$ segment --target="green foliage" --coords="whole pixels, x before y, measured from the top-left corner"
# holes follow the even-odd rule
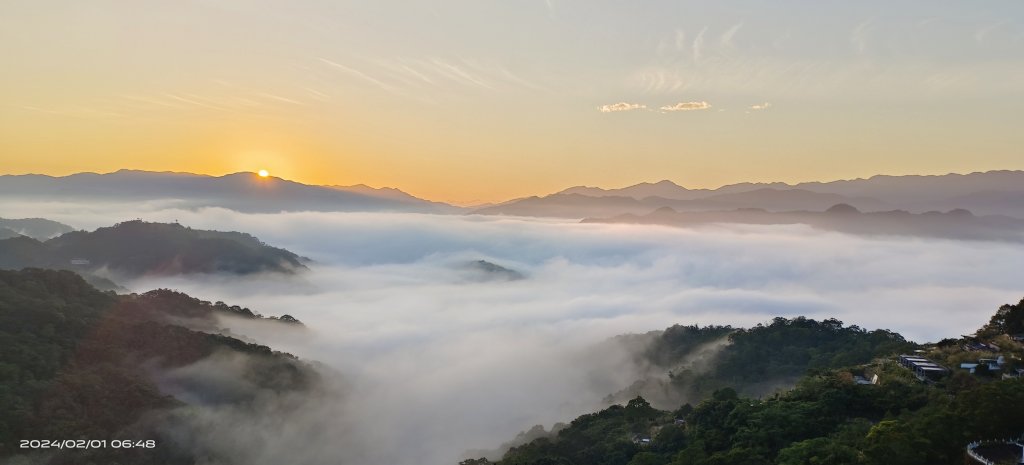
[[[1024,416],[1024,380],[993,380],[982,382],[963,373],[937,384],[923,384],[889,358],[866,367],[862,364],[882,356],[891,356],[915,347],[896,333],[844,327],[840,321],[777,318],[769,325],[730,332],[732,346],[721,353],[715,367],[707,376],[722,382],[731,381],[741,385],[777,373],[806,373],[792,389],[763,399],[746,398],[731,388],[719,388],[694,407],[686,404],[672,413],[655,411],[641,399],[578,418],[553,438],[542,438],[513,449],[498,463],[502,465],[552,463],[580,465],[593,463],[697,465],[740,464],[817,465],[962,464],[966,443],[977,439],[1019,437]],[[661,361],[685,358],[687,350],[674,351],[669,341],[692,348],[712,339],[718,328],[705,333],[694,327],[674,327],[673,335],[653,344],[649,357]],[[855,384],[853,374],[862,374],[867,368],[881,377],[878,385]],[[639,432],[653,437],[649,446],[640,447],[627,441],[631,435]],[[1017,306],[1000,308],[1000,325],[1013,320]],[[626,409],[643,409],[642,415],[628,415]],[[833,368],[839,364],[859,365],[843,369]],[[675,418],[686,419],[682,426]]]
[[[569,426],[563,429],[553,438],[543,438],[535,440],[527,445],[513,448],[506,454],[501,463],[526,465],[583,463],[599,465],[627,465],[641,448],[633,439],[639,436],[648,436],[653,426],[668,421],[671,415],[654,409],[645,399],[638,397],[628,402],[626,406],[615,405],[596,413],[582,416],[573,421]]]
[[[1024,406],[1024,382],[1014,380],[994,382],[978,386],[953,397],[941,388],[895,377],[879,385],[858,385],[850,381],[849,372],[837,371],[805,377],[795,389],[762,401],[739,397],[733,389],[721,389],[687,415],[685,428],[663,419],[672,418],[667,412],[645,412],[652,422],[636,425],[625,412],[628,407],[614,406],[599,413],[581,416],[555,438],[538,440],[510,451],[499,464],[563,463],[572,464],[602,463],[703,465],[720,464],[856,464],[867,465],[904,464],[962,464],[964,447],[971,439],[1019,436]],[[627,447],[626,439],[638,426],[659,431],[648,448]],[[614,461],[590,461],[600,456],[616,457]]]
[[[276,353],[267,347],[173,325],[169,321],[210,315],[215,306],[172,291],[157,291],[140,295],[123,296],[97,291],[76,274],[69,271],[26,269],[17,272],[0,270],[0,370],[0,458],[19,452],[18,439],[122,439],[135,437],[140,419],[147,414],[181,405],[178,401],[161,393],[151,377],[154,372],[188,365],[216,354],[235,354],[245,361],[237,375],[260,389],[278,392],[310,389],[317,380],[314,371],[287,354]],[[69,453],[54,459],[51,463],[62,463],[62,456],[74,463],[112,463],[108,451],[95,451],[94,455]],[[128,463],[165,463],[160,457],[135,457]],[[254,399],[237,396],[224,401],[248,402]],[[186,453],[180,463],[190,463]]]
[[[856,326],[844,327],[840,320],[828,319],[820,322],[802,317],[792,319],[776,318],[767,326],[759,325],[749,329],[738,330],[730,336],[732,344],[715,364],[715,376],[731,385],[741,386],[771,378],[803,376],[807,370],[826,369],[865,363],[878,356],[899,352],[914,347],[898,334],[885,330],[867,331]]]
[[[647,361],[659,366],[670,367],[684,359],[701,346],[721,339],[735,330],[730,326],[710,326],[702,327],[694,325],[673,325],[662,332],[649,345],[643,352],[642,356]]]
[[[749,329],[736,329],[726,326],[673,326],[660,333],[639,350],[635,349],[641,362],[664,368],[669,378],[668,383],[655,379],[642,380],[615,397],[620,399],[642,394],[660,395],[656,391],[673,393],[666,398],[669,403],[685,399],[705,399],[717,390],[728,386],[745,395],[763,396],[791,386],[802,376],[810,372],[866,363],[879,356],[912,350],[917,347],[898,334],[887,330],[868,331],[856,326],[844,326],[842,322],[834,319],[819,321],[798,317],[793,319],[776,318],[766,325],[758,325]],[[640,337],[624,340],[635,345]],[[644,390],[653,383],[658,389]],[[667,400],[654,397],[662,404]]]
[[[985,337],[989,338],[1003,334],[1017,335],[1024,334],[1024,298],[1015,305],[1006,304],[1001,306],[987,325],[978,332],[978,337]]]

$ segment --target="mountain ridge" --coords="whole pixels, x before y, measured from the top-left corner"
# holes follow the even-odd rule
[[[149,200],[174,200],[184,208],[221,207],[243,212],[268,213],[287,211],[387,211],[433,213],[452,213],[460,211],[459,207],[418,198],[408,194],[376,189],[349,189],[307,184],[271,176],[262,177],[255,173],[245,172],[232,173],[219,176],[178,172],[161,172],[124,169],[109,173],[77,173],[65,176],[55,176],[35,174],[15,175],[0,175],[0,195],[43,200],[75,198],[115,202]]]
[[[571,218],[579,218],[625,214],[644,214],[664,206],[683,211],[705,211],[735,208],[761,208],[773,211],[808,210],[822,211],[835,203],[846,203],[866,211],[881,211],[901,209],[916,213],[938,210],[968,209],[980,215],[1001,215],[1024,218],[1024,170],[996,170],[964,174],[952,173],[941,175],[877,175],[867,178],[823,182],[781,183],[740,183],[727,185],[714,189],[689,189],[667,180],[612,189],[584,186],[576,186],[544,196],[532,196],[473,210],[472,213]]]
[[[966,209],[953,209],[945,212],[933,211],[914,213],[903,210],[864,212],[846,203],[839,203],[823,211],[795,211],[775,212],[750,208],[725,211],[681,212],[668,207],[662,207],[649,213],[640,215],[629,213],[602,218],[584,218],[581,223],[611,223],[650,224],[681,227],[691,227],[714,224],[734,224],[779,225],[804,224],[817,229],[867,236],[881,235],[925,237],[965,240],[1024,242],[1024,219],[998,215],[978,216]]]

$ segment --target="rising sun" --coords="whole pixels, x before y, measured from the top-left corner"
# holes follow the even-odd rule
[[[269,172],[263,168],[256,173],[261,177],[267,177],[269,176]]]

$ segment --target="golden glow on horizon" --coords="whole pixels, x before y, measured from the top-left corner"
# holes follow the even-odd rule
[[[217,176],[263,169],[275,177],[309,184],[390,186],[423,198],[461,204],[477,204],[552,193],[578,184],[614,188],[667,179],[690,188],[713,188],[738,182],[823,181],[886,174],[934,174],[1024,168],[1019,116],[1024,103],[1024,64],[1019,53],[1024,27],[1021,11],[995,7],[983,14],[963,1],[927,11],[875,0],[871,6],[814,8],[812,22],[765,4],[737,10],[700,2],[684,8],[674,1],[657,0],[643,9],[615,1],[593,9],[538,3],[515,10],[514,29],[478,27],[511,12],[508,2],[345,2],[310,2],[300,9],[283,2],[254,0],[247,2],[161,2],[160,15],[106,3],[99,6],[55,6],[50,2],[6,2],[0,20],[0,152],[0,174],[40,173],[54,176],[125,169],[187,172]],[[632,111],[600,112],[619,101]],[[658,111],[663,106],[697,111]]]
[[[269,176],[269,172],[267,170],[263,169],[262,169],[257,172],[258,176],[265,178]]]

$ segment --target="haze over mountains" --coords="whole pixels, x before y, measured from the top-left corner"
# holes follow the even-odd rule
[[[666,180],[655,183],[643,183],[619,189],[607,189],[580,186],[571,188],[543,197],[528,197],[477,210],[476,213],[575,218],[649,213],[660,207],[669,207],[679,211],[707,211],[758,208],[776,212],[799,210],[822,211],[842,202],[864,211],[906,210],[913,213],[967,209],[978,215],[1006,215],[1024,218],[1024,171],[991,171],[966,174],[890,176],[880,175],[865,179],[801,183],[792,185],[783,183],[744,183],[729,185],[716,189],[688,189]]]
[[[0,240],[0,269],[20,269],[28,267],[72,270],[80,274],[95,286],[105,289],[120,289],[107,278],[136,278],[144,276],[189,274],[196,273],[242,275],[261,273],[293,274],[307,269],[304,264],[308,260],[284,249],[269,246],[250,234],[192,229],[179,224],[150,223],[134,220],[91,231],[72,231],[44,241],[21,235]]]
[[[82,173],[61,177],[29,174],[0,176],[0,196],[27,200],[64,201],[71,199],[129,202],[146,201],[168,201],[181,208],[220,207],[243,212],[314,211],[382,211],[436,213],[471,213],[548,217],[579,218],[625,214],[646,214],[664,206],[679,211],[707,211],[759,208],[771,211],[823,211],[841,202],[868,212],[902,209],[913,213],[966,209],[977,215],[1005,215],[1024,218],[1024,171],[996,171],[928,176],[913,175],[899,176],[880,175],[865,179],[798,183],[737,183],[714,189],[689,189],[667,180],[615,189],[576,186],[545,196],[532,196],[474,209],[464,209],[440,202],[418,198],[395,188],[374,188],[361,184],[349,186],[316,186],[272,177],[262,178],[253,173],[238,173],[221,176],[211,176],[186,173],[122,170],[108,174]]]
[[[759,209],[740,209],[728,211],[678,212],[667,206],[645,215],[624,214],[606,218],[587,218],[581,221],[588,223],[611,223],[654,224],[685,227],[712,224],[740,224],[773,225],[804,224],[820,229],[854,234],[910,236],[973,240],[988,240],[1024,242],[1024,220],[1001,215],[975,216],[969,210],[957,209],[946,212],[933,211],[917,214],[901,210],[865,213],[847,204],[838,204],[823,212],[809,211],[771,212]]]
[[[89,201],[129,202],[162,200],[171,201],[183,208],[221,207],[238,211],[270,213],[284,211],[389,211],[443,213],[458,210],[450,205],[420,199],[393,189],[375,189],[364,186],[314,186],[274,177],[263,178],[253,173],[237,173],[220,176],[199,175],[187,173],[121,170],[108,174],[81,173],[60,177],[33,174],[0,176],[0,196],[35,200],[66,201],[70,199]]]
[[[51,238],[74,230],[73,228],[65,224],[42,218],[30,218],[16,219],[0,218],[0,239],[10,238],[20,236],[25,236],[40,240],[46,240]]]
[[[375,188],[361,184],[349,186],[315,186],[247,172],[216,177],[183,173],[123,170],[106,174],[83,173],[62,177],[35,175],[0,175],[0,195],[17,207],[32,204],[89,204],[91,209],[103,204],[151,203],[154,209],[194,210],[211,206],[246,213],[271,213],[308,211],[502,215],[578,219],[588,222],[658,224],[687,227],[705,224],[808,225],[821,229],[861,235],[893,235],[973,240],[1024,241],[1024,171],[997,171],[929,176],[874,176],[867,179],[798,183],[738,183],[714,189],[689,189],[667,180],[615,189],[576,186],[543,197],[533,196],[473,209],[418,198],[394,188]],[[24,234],[43,240],[71,229],[56,222],[7,224],[0,221],[0,239]],[[30,208],[22,213],[39,214]],[[68,222],[65,214],[56,218]]]

